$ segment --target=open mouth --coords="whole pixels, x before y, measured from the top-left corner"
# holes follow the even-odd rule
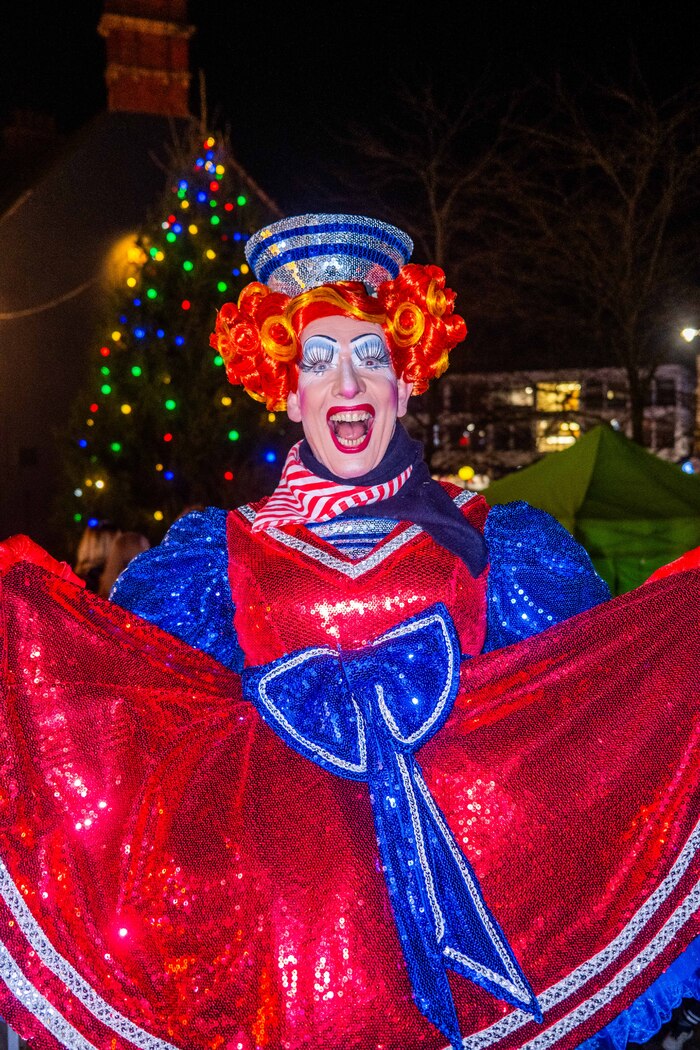
[[[333,407],[327,412],[327,421],[334,443],[340,450],[351,453],[362,451],[369,443],[375,413],[371,405],[358,405],[351,408]]]

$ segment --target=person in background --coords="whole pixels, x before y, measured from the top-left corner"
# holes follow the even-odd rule
[[[85,582],[86,589],[97,593],[101,576],[106,564],[110,550],[116,538],[121,534],[121,530],[114,524],[108,521],[103,521],[93,525],[86,525],[78,545],[74,567],[76,575]]]
[[[100,597],[108,598],[115,581],[134,558],[150,548],[149,540],[142,534],[134,531],[125,531],[116,536],[111,545],[98,582],[97,593]]]

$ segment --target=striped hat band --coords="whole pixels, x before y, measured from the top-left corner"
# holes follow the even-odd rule
[[[396,227],[364,216],[329,214],[309,214],[288,218],[265,227],[250,237],[245,248],[247,260],[258,280],[273,290],[292,297],[325,284],[346,281],[360,281],[373,293],[385,281],[396,277],[400,269],[409,260],[413,245],[411,239]]]

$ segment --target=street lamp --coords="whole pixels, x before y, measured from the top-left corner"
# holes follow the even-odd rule
[[[696,355],[696,377],[695,410],[694,447],[693,452],[697,456],[700,451],[700,355]],[[681,337],[689,344],[693,342],[700,334],[700,329],[688,326],[680,331]]]

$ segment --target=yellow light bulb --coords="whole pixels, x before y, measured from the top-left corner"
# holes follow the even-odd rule
[[[99,479],[95,481],[95,487],[101,490],[102,489],[104,488],[104,481],[100,479]]]
[[[208,249],[205,254],[206,254],[206,258],[212,260],[216,258],[216,254],[212,249]]]
[[[163,252],[159,250],[159,251],[156,252],[155,259],[157,261],[162,261],[165,257]]]
[[[276,414],[273,412],[269,412],[268,415],[268,421],[272,423],[275,422],[276,418]]]
[[[162,511],[158,510],[156,510],[153,515],[154,519],[157,521],[162,521],[164,517],[164,515]]]
[[[126,282],[128,287],[132,288],[136,286],[137,280],[133,277],[129,277]]]
[[[163,471],[164,468],[162,463],[157,463],[155,467],[156,471],[161,472],[159,471]]]
[[[232,398],[229,396],[222,396],[221,400],[221,404],[228,407],[232,404]]]
[[[219,175],[220,176],[224,174],[225,170],[224,166],[220,164],[218,164],[215,169],[218,176]]]
[[[470,466],[463,466],[458,470],[458,475],[462,481],[469,481],[474,477],[475,473],[474,469]]]
[[[121,406],[121,410],[122,414],[127,415],[131,414],[132,410],[132,409],[131,405],[127,404],[122,404]]]
[[[190,207],[189,206],[189,201],[185,200],[182,200],[180,205],[183,210],[185,210]]]
[[[88,487],[92,487],[93,483],[92,479],[89,479],[89,478],[85,480],[85,485]]]
[[[113,341],[117,342],[121,340],[121,332],[117,331],[114,331],[111,337]]]
[[[245,263],[241,265],[240,269],[242,274],[248,274],[249,272],[249,266]]]
[[[196,235],[198,232],[198,227],[194,224],[193,224],[188,227],[188,232],[192,235]]]
[[[93,426],[94,424],[94,420],[91,418],[90,418],[86,420],[86,425],[89,426]]]

